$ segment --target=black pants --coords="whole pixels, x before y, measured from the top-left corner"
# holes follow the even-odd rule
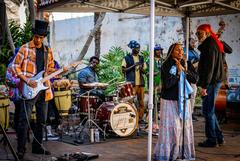
[[[13,127],[16,131],[18,123],[19,119],[19,115],[21,106],[21,101],[17,100],[19,101],[15,101],[13,102],[15,106],[14,118]]]
[[[43,125],[45,124],[47,116],[48,103],[46,102],[45,101],[45,93],[46,92],[42,91],[33,99],[29,100],[20,100],[20,107],[18,124],[17,129],[18,145],[17,150],[18,148],[18,152],[24,152],[27,139],[27,132],[28,130],[31,117],[32,110],[34,105],[36,106],[36,118],[37,118],[36,122],[36,126],[32,128],[35,137],[33,140],[32,144],[32,148],[40,148],[41,146],[40,144],[42,143],[43,135]]]

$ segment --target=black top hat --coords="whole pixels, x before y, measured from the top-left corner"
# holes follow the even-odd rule
[[[35,26],[32,30],[33,32],[33,34],[35,34],[43,36],[47,36],[48,32],[48,22],[40,20],[35,20]]]

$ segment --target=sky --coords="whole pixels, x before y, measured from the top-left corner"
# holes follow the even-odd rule
[[[88,16],[92,16],[95,14],[93,13],[72,13],[58,12],[54,12],[52,13],[53,17],[53,19],[56,20],[54,21],[67,19],[74,18]]]

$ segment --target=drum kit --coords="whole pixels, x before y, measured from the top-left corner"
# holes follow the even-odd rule
[[[61,116],[66,116],[66,110],[72,108],[71,102],[74,102],[75,106],[77,106],[77,113],[81,118],[80,123],[77,128],[75,128],[75,132],[77,131],[76,129],[81,129],[77,136],[81,137],[81,133],[87,129],[89,132],[89,136],[91,136],[90,132],[92,128],[96,129],[102,132],[104,138],[110,134],[114,134],[121,137],[126,137],[131,135],[137,130],[138,126],[138,113],[136,108],[133,102],[135,96],[132,84],[129,82],[122,82],[118,84],[117,89],[115,93],[106,97],[106,102],[101,102],[99,97],[90,95],[90,92],[97,89],[105,89],[110,84],[104,83],[95,83],[83,84],[91,89],[85,93],[81,95],[75,93],[69,93],[69,91],[55,91],[55,102],[59,111]]]

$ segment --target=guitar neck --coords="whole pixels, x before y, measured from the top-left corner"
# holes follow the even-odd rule
[[[58,70],[43,78],[41,82],[43,83],[47,81],[48,80],[49,80],[54,77],[58,75],[64,71],[63,69],[60,69]]]
[[[41,80],[42,83],[47,82],[45,81],[49,80],[54,77],[61,74],[64,70],[63,68],[62,68],[58,70],[45,77]],[[72,68],[75,67],[83,62],[79,61],[77,62],[76,62],[66,67],[67,71],[68,70]]]

